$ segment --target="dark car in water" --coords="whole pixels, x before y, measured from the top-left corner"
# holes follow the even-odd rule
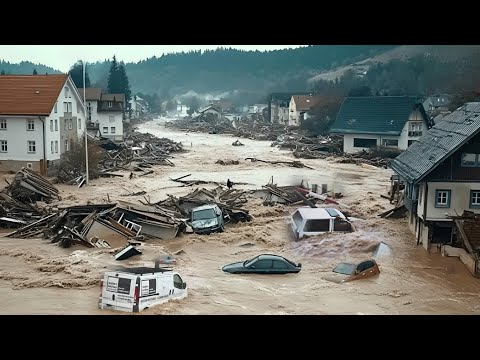
[[[298,273],[301,269],[301,263],[295,263],[281,256],[269,254],[261,254],[249,260],[234,263],[223,266],[222,271],[235,274],[247,273],[262,274],[277,274]]]

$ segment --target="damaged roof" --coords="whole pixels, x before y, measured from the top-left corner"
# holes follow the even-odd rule
[[[321,102],[322,96],[318,95],[292,95],[293,99],[295,103],[297,112],[298,111],[307,111]]]
[[[399,136],[413,110],[419,109],[426,121],[429,119],[418,97],[414,96],[366,96],[364,97],[349,97],[345,98],[339,111],[335,121],[330,130],[331,133],[361,133],[376,134],[395,135]]]
[[[0,76],[0,115],[32,115],[49,116],[64,85],[68,78],[68,74],[56,74],[52,75],[4,75]]]
[[[480,131],[480,102],[471,102],[464,105],[450,114],[444,117],[443,120],[434,126],[424,135],[419,140],[414,143],[405,151],[392,161],[391,168],[402,177],[409,182],[418,182],[431,172],[440,164]]]

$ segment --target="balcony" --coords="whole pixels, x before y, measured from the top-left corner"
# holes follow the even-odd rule
[[[417,137],[422,136],[422,131],[409,131],[408,134],[409,137]]]
[[[99,123],[97,123],[87,122],[87,130],[99,130]]]

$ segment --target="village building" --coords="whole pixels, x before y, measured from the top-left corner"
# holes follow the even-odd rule
[[[132,99],[129,100],[130,108],[130,118],[132,118],[136,119],[149,112],[149,107],[147,101],[137,95],[133,95]]]
[[[123,141],[124,133],[123,126],[125,103],[125,94],[102,94],[101,88],[86,88],[85,92],[87,115],[87,127],[89,131],[98,131],[101,137],[107,138],[113,141]],[[83,100],[83,87],[78,90]]]
[[[391,166],[405,187],[404,196],[404,204],[409,213],[408,226],[415,235],[417,244],[421,244],[430,251],[460,242],[460,246],[469,250],[469,256],[460,256],[462,260],[473,273],[479,273],[480,232],[477,227],[470,231],[455,219],[466,211],[472,214],[480,214],[480,102],[466,104],[445,117],[405,151],[392,161]]]
[[[414,96],[367,96],[363,97],[349,97],[345,98],[335,120],[330,129],[330,134],[343,135],[343,152],[348,153],[354,153],[378,146],[392,147],[401,150],[405,150],[422,136],[433,124],[418,98]]]
[[[323,97],[319,95],[293,95],[290,100],[289,104],[289,108],[288,127],[297,127],[301,126],[302,122],[308,118],[309,116],[308,112],[314,107],[320,103]]]
[[[85,128],[85,116],[82,99],[75,85],[68,74],[57,74],[53,75],[6,75],[0,76],[0,171],[18,171],[23,167],[34,170],[45,176],[49,166],[60,160],[60,156],[70,150],[83,136]]]

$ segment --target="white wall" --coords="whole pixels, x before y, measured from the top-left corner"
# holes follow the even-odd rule
[[[298,114],[296,110],[296,104],[294,100],[294,99],[293,95],[292,97],[289,104],[289,110],[288,126],[297,126],[299,125],[299,121]]]
[[[42,121],[37,117],[28,117],[28,119],[34,119],[34,131],[27,131],[27,117],[7,117],[7,130],[0,130],[0,140],[7,140],[7,153],[0,152],[0,160],[33,161],[38,161],[44,158],[43,153],[43,134]],[[35,141],[36,149],[35,153],[31,154],[28,153],[28,141]]]
[[[110,139],[119,141],[123,140],[123,116],[121,112],[108,112],[100,112],[96,114],[98,120],[99,126],[99,130],[102,136]],[[115,127],[115,134],[111,134],[111,127]],[[109,116],[114,116],[114,121],[110,122]],[[108,132],[104,132],[104,127],[108,127]],[[93,120],[93,113],[92,118]]]
[[[422,135],[428,131],[428,126],[426,120],[423,119],[421,114],[419,110],[414,110],[410,115],[408,120],[405,124],[401,132],[399,140],[399,149],[404,150],[408,148],[408,140],[417,140],[422,136],[408,136],[409,129],[411,123],[415,123],[422,122]]]
[[[456,214],[461,215],[465,209],[473,212],[480,213],[480,209],[470,208],[470,190],[480,190],[480,182],[428,182],[428,192],[426,218],[428,220],[448,220],[446,213],[448,213],[455,216]],[[435,190],[451,190],[450,208],[435,208]]]

